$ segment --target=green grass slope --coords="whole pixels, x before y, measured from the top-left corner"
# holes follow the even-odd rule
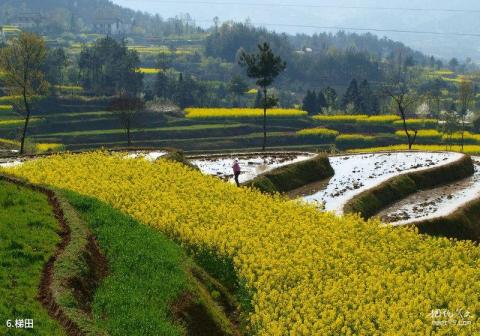
[[[51,336],[64,335],[63,329],[55,320],[51,319],[47,312],[37,299],[40,281],[44,265],[54,253],[60,238],[57,233],[59,226],[45,195],[0,180],[0,318],[0,335],[40,335]],[[34,329],[18,329],[5,327],[7,320],[11,320],[14,325],[16,319],[33,319]]]
[[[157,230],[146,226],[94,199],[85,197],[69,192],[61,192],[80,215],[97,239],[100,247],[108,260],[109,273],[97,289],[92,302],[93,322],[97,327],[108,332],[110,336],[136,335],[140,336],[155,335],[167,336],[174,335],[229,335],[233,333],[228,320],[203,287],[196,282],[190,272],[191,267],[197,269],[181,248]]]

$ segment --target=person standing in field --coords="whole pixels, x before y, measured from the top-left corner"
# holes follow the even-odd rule
[[[241,169],[239,163],[237,159],[235,159],[232,167],[236,184],[237,184],[237,187],[240,187],[239,178],[240,173],[241,175]]]

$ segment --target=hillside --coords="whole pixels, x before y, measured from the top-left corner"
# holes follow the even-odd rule
[[[77,0],[73,1],[65,0],[47,0],[43,1],[29,0],[6,0],[0,3],[0,25],[5,24],[11,24],[16,25],[20,22],[24,22],[24,18],[34,21],[35,30],[49,35],[70,32],[76,33],[95,32],[94,26],[104,20],[111,21],[119,20],[123,25],[129,25],[129,33],[159,35],[181,34],[185,32],[185,26],[181,19],[172,19],[165,21],[160,17],[132,10],[115,4],[108,0]],[[191,23],[188,31],[192,30]]]
[[[210,26],[214,16],[218,16],[222,21],[231,19],[239,21],[243,21],[248,18],[255,24],[269,23],[268,28],[292,34],[301,33],[313,34],[324,31],[331,32],[336,30],[317,29],[305,27],[310,25],[360,28],[414,30],[425,31],[474,33],[479,31],[478,12],[479,7],[478,2],[471,0],[458,0],[454,1],[440,0],[415,0],[407,2],[399,0],[393,0],[381,5],[378,1],[371,0],[315,2],[310,0],[286,1],[286,6],[256,4],[253,11],[251,1],[244,4],[236,2],[230,5],[223,4],[220,0],[218,5],[208,4],[177,3],[173,2],[160,3],[147,0],[139,0],[134,2],[129,0],[114,0],[118,4],[167,16],[171,16],[182,12],[195,13],[194,18],[203,26]],[[439,36],[424,34],[411,34],[387,32],[379,32],[379,35],[401,41],[406,44],[425,53],[445,58],[457,57],[462,59],[469,57],[476,60],[480,60],[480,52],[478,48],[478,39],[473,37]],[[379,9],[375,10],[358,8],[340,8],[344,6],[398,8],[394,10]],[[406,7],[424,9],[428,7],[436,11],[410,10],[397,10]],[[444,11],[440,9],[468,10],[466,12]]]

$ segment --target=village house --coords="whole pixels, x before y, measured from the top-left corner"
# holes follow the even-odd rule
[[[96,33],[110,35],[116,35],[129,33],[131,29],[131,24],[123,22],[120,18],[115,17],[111,16],[100,16],[95,19],[94,28]]]

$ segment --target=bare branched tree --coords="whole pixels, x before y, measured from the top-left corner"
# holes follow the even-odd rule
[[[463,79],[460,84],[459,93],[459,101],[460,107],[459,114],[461,126],[461,147],[463,152],[464,148],[465,138],[466,118],[469,110],[474,100],[475,96],[474,89],[472,81],[467,80]]]
[[[129,148],[131,145],[131,134],[132,130],[138,127],[138,120],[139,114],[143,111],[145,107],[145,103],[142,99],[124,94],[124,95],[114,98],[109,108],[110,111],[116,114],[127,137],[127,143]]]
[[[409,150],[412,149],[417,137],[418,131],[415,127],[408,124],[407,121],[408,117],[413,114],[414,111],[422,99],[421,95],[415,90],[413,79],[414,73],[406,67],[402,67],[397,73],[393,74],[387,83],[385,84],[383,89],[384,95],[391,99],[394,103],[398,113],[402,119],[403,129],[407,137]]]
[[[26,137],[32,110],[32,102],[34,98],[47,92],[48,88],[48,84],[45,79],[45,75],[42,69],[46,58],[47,51],[44,40],[32,33],[22,33],[19,37],[14,39],[4,48],[0,50],[0,68],[4,73],[4,80],[6,88],[11,95],[21,97],[20,101],[16,105],[18,110],[24,113],[25,118],[23,130],[21,136],[20,154],[23,154],[25,150],[25,141]]]

